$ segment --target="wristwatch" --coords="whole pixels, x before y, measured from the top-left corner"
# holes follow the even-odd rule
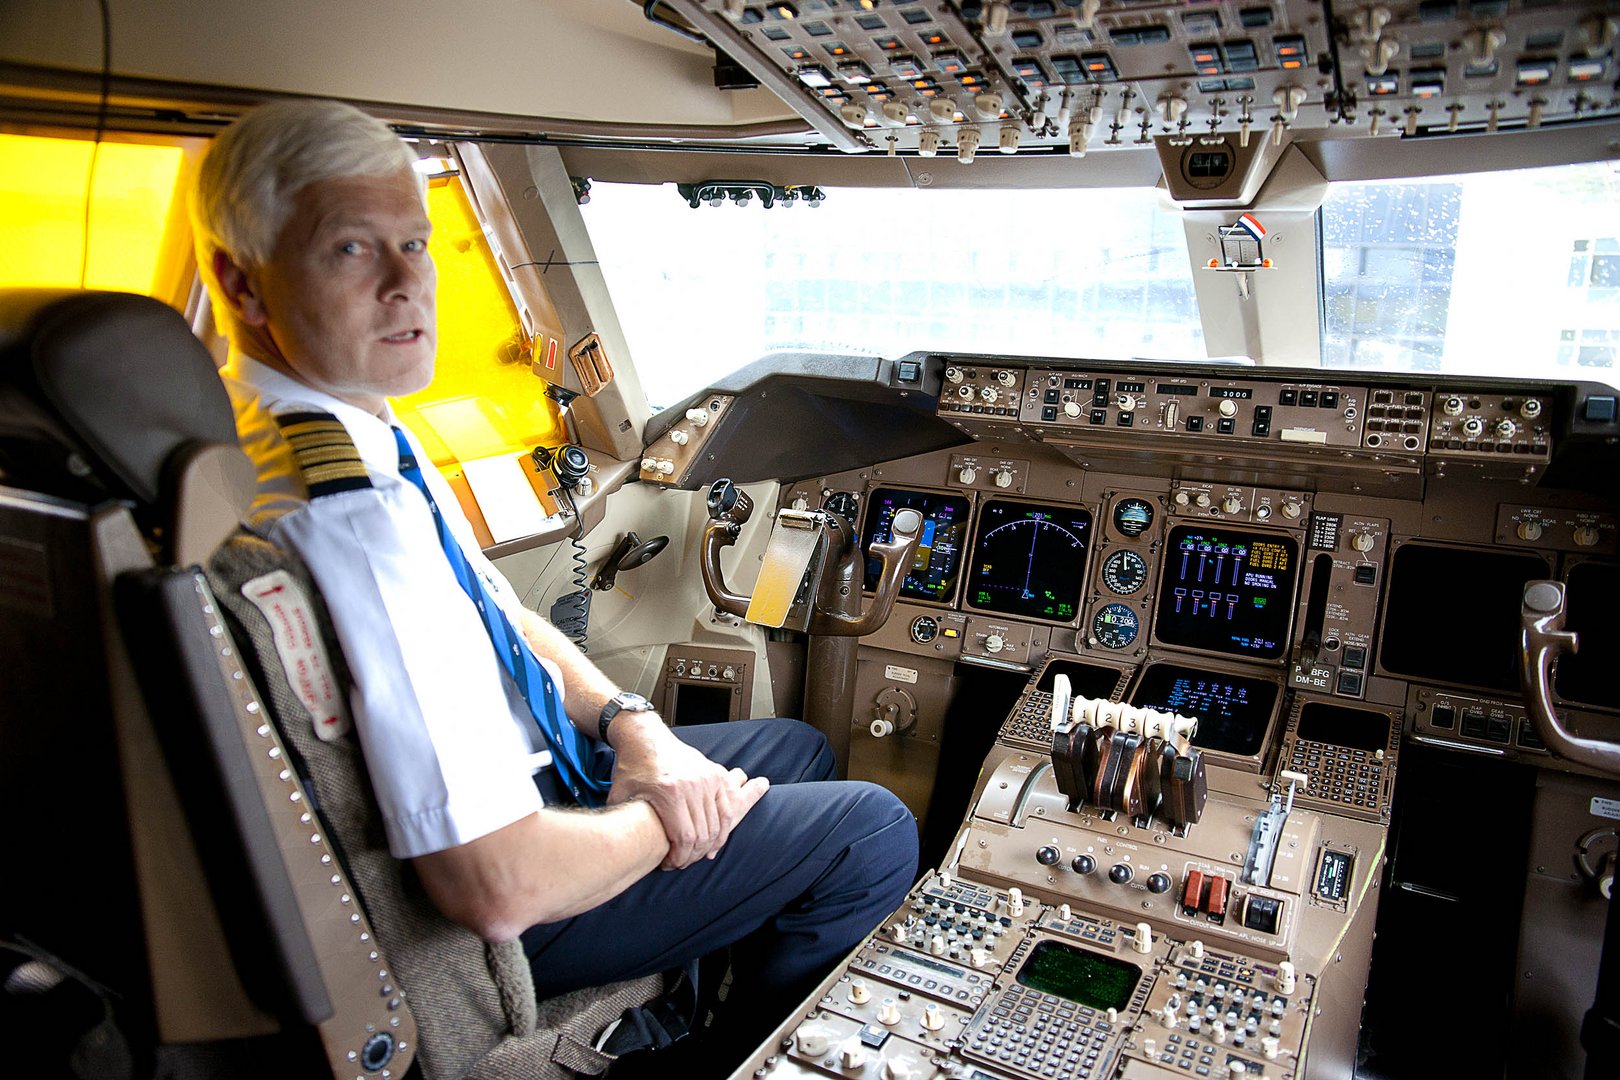
[[[604,706],[599,717],[598,737],[603,741],[607,741],[610,722],[621,712],[649,712],[655,710],[652,702],[640,695],[631,692],[621,691],[613,696]]]

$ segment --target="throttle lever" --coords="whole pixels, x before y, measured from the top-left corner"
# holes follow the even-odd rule
[[[1537,735],[1553,754],[1598,771],[1610,777],[1620,777],[1620,744],[1576,736],[1563,726],[1553,705],[1552,669],[1560,655],[1578,651],[1578,635],[1563,628],[1566,614],[1566,595],[1564,583],[1539,579],[1526,584],[1521,611],[1521,681],[1528,712]]]

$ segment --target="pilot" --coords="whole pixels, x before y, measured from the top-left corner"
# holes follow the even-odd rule
[[[259,107],[216,138],[201,167],[191,206],[198,260],[230,352],[224,370],[243,444],[259,470],[250,528],[302,557],[325,598],[352,677],[352,714],[393,855],[409,862],[442,913],[493,942],[521,935],[540,996],[671,969],[735,942],[731,1001],[758,1003],[758,1015],[721,1019],[737,1056],[757,1044],[779,1003],[801,997],[901,900],[916,875],[917,839],[914,819],[889,791],[867,783],[831,781],[835,764],[824,738],[796,720],[758,720],[670,729],[644,700],[622,692],[559,631],[520,604],[502,573],[484,558],[455,497],[387,401],[427,386],[435,364],[435,276],[423,190],[410,150],[383,124],[344,103],[297,101]],[[564,749],[577,733],[608,743],[616,759],[601,807],[576,806]],[[538,663],[528,662],[501,634],[522,639]],[[540,734],[549,704],[556,732]]]

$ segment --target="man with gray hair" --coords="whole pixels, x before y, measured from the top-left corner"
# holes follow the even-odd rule
[[[442,913],[492,941],[522,936],[542,996],[668,969],[747,938],[734,995],[760,1010],[736,1035],[738,1045],[757,1041],[768,1012],[798,998],[901,901],[916,872],[915,822],[893,794],[871,784],[833,781],[833,758],[821,736],[797,721],[771,719],[670,730],[643,699],[622,692],[555,628],[522,606],[500,572],[484,557],[454,495],[387,403],[430,382],[435,356],[435,276],[422,189],[409,149],[383,124],[346,104],[290,101],[257,109],[217,138],[201,167],[192,206],[199,264],[231,352],[223,373],[260,483],[250,527],[301,556],[321,590],[352,677],[349,706],[394,856],[408,861]],[[613,768],[601,808],[572,805],[590,798],[567,747],[600,738]]]

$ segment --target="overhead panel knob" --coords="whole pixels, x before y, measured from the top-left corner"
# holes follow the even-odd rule
[[[937,155],[939,144],[939,136],[937,132],[932,130],[923,130],[918,137],[918,154],[923,157],[933,157]]]
[[[930,101],[929,108],[930,113],[934,120],[941,123],[951,123],[954,119],[956,111],[955,101],[947,97],[935,97]]]
[[[865,1068],[867,1060],[867,1050],[858,1042],[853,1041],[845,1043],[840,1052],[840,1064],[845,1071],[858,1072]]]
[[[982,120],[996,120],[1001,116],[1003,103],[999,95],[991,93],[980,93],[973,98],[976,117]]]
[[[919,1076],[911,1062],[902,1058],[884,1058],[881,1073],[883,1080],[915,1080]]]
[[[819,1059],[827,1054],[831,1044],[831,1033],[829,1029],[819,1024],[807,1023],[800,1026],[794,1034],[795,1047],[800,1054],[806,1057]]]
[[[931,1031],[939,1031],[945,1026],[945,1019],[941,1009],[934,1003],[929,1003],[924,1008],[922,1020],[923,1027]]]
[[[976,128],[968,127],[961,131],[958,136],[957,153],[959,163],[966,165],[974,161],[980,142],[980,133]]]
[[[892,100],[883,104],[881,111],[881,117],[884,124],[888,126],[898,127],[906,125],[908,118],[908,111],[905,105],[898,101]]]
[[[864,979],[856,978],[851,981],[848,993],[849,1000],[855,1004],[863,1004],[869,1001],[871,997],[871,992]]]
[[[886,997],[881,1004],[876,1015],[876,1019],[886,1026],[893,1026],[899,1023],[901,1019],[901,1013],[893,997]]]

